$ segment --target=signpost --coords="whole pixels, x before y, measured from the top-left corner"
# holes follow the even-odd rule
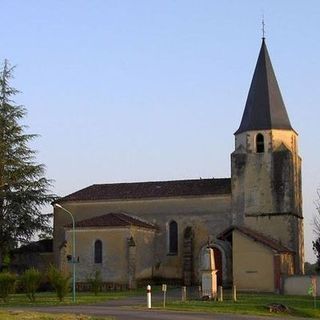
[[[76,257],[75,244],[76,243],[75,236],[75,222],[73,214],[68,210],[61,206],[60,204],[56,203],[53,206],[60,209],[69,214],[72,220],[72,256],[70,260],[70,263],[72,263],[72,272],[73,276],[72,277],[72,281],[73,303],[77,302],[76,301],[76,263],[80,262],[79,261],[79,257],[77,261]]]

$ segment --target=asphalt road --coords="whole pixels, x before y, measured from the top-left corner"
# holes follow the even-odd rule
[[[229,314],[218,314],[194,312],[183,312],[165,311],[162,309],[153,309],[149,310],[146,308],[140,307],[146,304],[145,297],[131,297],[131,298],[115,300],[110,300],[103,303],[92,305],[63,306],[55,307],[40,307],[18,308],[10,308],[10,310],[20,311],[24,310],[51,313],[59,313],[80,314],[96,316],[110,316],[117,320],[198,320],[205,320],[212,319],[216,320],[247,319],[256,320],[254,319],[283,320],[283,317],[264,317]],[[307,318],[294,318],[297,320],[305,319]],[[154,297],[156,300],[160,299],[159,295],[158,297]]]
[[[80,314],[96,316],[110,316],[117,320],[210,320],[214,319],[215,320],[250,319],[254,320],[257,319],[270,320],[272,319],[283,320],[283,317],[262,317],[228,314],[215,314],[191,312],[178,312],[155,310],[138,310],[126,307],[91,306],[93,305],[87,306],[82,305],[72,307],[68,306],[64,307],[44,307],[32,308],[32,311],[35,311],[51,313],[65,313]],[[297,319],[304,319],[302,318],[294,318]],[[27,309],[30,311],[31,308]]]

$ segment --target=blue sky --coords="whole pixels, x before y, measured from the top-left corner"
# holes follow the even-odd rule
[[[312,216],[316,213],[313,201],[316,197],[316,188],[320,186],[319,145],[320,92],[319,87],[320,61],[319,29],[320,5],[319,0],[301,1],[245,1],[134,0],[46,1],[1,0],[0,41],[0,59],[8,58],[16,67],[14,85],[22,92],[15,100],[28,108],[28,115],[25,121],[30,131],[42,135],[31,145],[38,150],[38,161],[47,165],[47,176],[55,180],[54,192],[61,196],[94,183],[161,180],[207,177],[230,177],[230,155],[234,146],[233,134],[239,126],[246,98],[261,42],[261,19],[263,12],[265,17],[267,45],[292,125],[298,131],[300,138],[300,153],[303,159],[303,184],[306,254],[308,260],[314,259],[311,248],[312,232]]]

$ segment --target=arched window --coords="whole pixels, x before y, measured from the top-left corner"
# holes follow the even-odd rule
[[[102,263],[102,241],[100,240],[96,240],[94,246],[94,262],[97,263]]]
[[[256,152],[259,153],[263,153],[264,151],[264,137],[260,132],[258,135],[257,133],[256,140]]]
[[[171,221],[169,225],[169,254],[174,254],[175,256],[178,252],[178,227],[177,222],[173,221]]]

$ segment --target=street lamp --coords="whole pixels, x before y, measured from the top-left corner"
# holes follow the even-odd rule
[[[73,272],[73,301],[75,304],[76,300],[76,265],[75,246],[75,221],[72,213],[68,210],[63,207],[59,204],[55,203],[53,207],[61,209],[70,215],[72,220],[72,260],[71,260]]]

